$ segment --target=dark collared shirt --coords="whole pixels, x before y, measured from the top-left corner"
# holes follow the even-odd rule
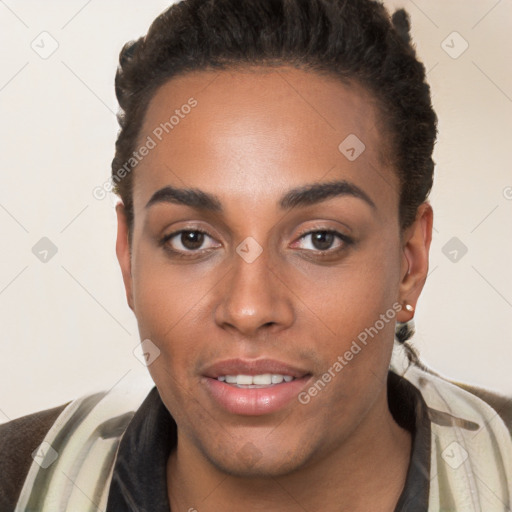
[[[106,512],[170,512],[167,488],[166,466],[169,455],[176,446],[177,438],[177,428],[174,420],[163,403],[155,385],[131,420],[121,440],[110,487]],[[388,378],[388,401],[390,410],[397,423],[411,432],[413,436],[413,444],[411,458],[404,487],[394,512],[428,512],[429,481],[430,471],[431,429],[427,406],[419,391],[405,379],[389,371]]]

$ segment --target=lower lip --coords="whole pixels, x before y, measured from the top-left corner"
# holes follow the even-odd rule
[[[310,376],[306,376],[299,379],[295,379],[290,382],[284,382],[263,388],[239,388],[217,380],[217,379],[205,377],[203,380],[207,390],[216,403],[229,412],[233,414],[244,415],[260,415],[269,414],[278,411],[283,408],[296,397],[304,387],[310,378]]]

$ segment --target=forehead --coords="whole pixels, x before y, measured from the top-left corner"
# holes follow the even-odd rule
[[[157,189],[169,185],[180,187],[195,187],[214,192],[227,200],[239,200],[249,204],[279,196],[289,188],[316,181],[349,180],[365,188],[370,195],[382,196],[383,187],[389,188],[383,198],[384,202],[397,200],[396,178],[391,170],[385,168],[383,149],[387,146],[375,98],[357,84],[344,84],[335,78],[289,67],[273,68],[254,67],[241,70],[205,71],[190,72],[171,79],[158,89],[150,100],[138,140],[140,146],[151,139],[153,147],[135,168],[133,193],[135,209],[140,209]]]

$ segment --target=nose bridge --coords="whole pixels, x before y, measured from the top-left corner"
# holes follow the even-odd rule
[[[234,254],[230,276],[226,283],[226,288],[216,311],[216,320],[219,325],[229,324],[244,334],[252,334],[262,326],[269,324],[279,324],[283,326],[291,322],[293,317],[291,304],[285,292],[285,288],[275,274],[277,271],[271,263],[268,251],[263,249],[254,239],[248,236],[236,249],[236,254]]]

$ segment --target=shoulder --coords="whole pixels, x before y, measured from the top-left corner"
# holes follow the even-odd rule
[[[501,418],[507,427],[512,437],[512,395],[507,395],[495,390],[453,380],[450,380],[451,383],[478,397],[492,407]]]
[[[70,402],[58,406],[30,414],[10,421],[0,425],[0,475],[2,475],[0,487],[0,510],[5,511],[13,510],[15,506],[26,476],[32,462],[32,453],[42,442],[46,434],[60,414]]]
[[[73,493],[71,487],[75,485],[82,490],[88,486],[89,492],[96,492],[97,477],[101,476],[103,484],[108,481],[108,470],[115,461],[119,443],[135,413],[156,388],[153,381],[145,375],[131,375],[119,380],[116,385],[108,389],[94,389],[60,406],[34,413],[0,425],[0,511],[12,511],[18,504],[24,511],[29,503],[37,503],[41,493],[52,491],[53,495],[71,497]],[[41,459],[33,459],[32,454],[46,439],[58,455],[55,459],[52,452],[46,452]],[[61,473],[79,475],[79,483],[58,478]],[[43,471],[46,467],[55,463],[54,471]],[[91,474],[90,468],[96,466],[99,472]],[[89,471],[80,471],[83,466],[88,466]],[[27,486],[26,493],[24,487],[26,482]]]
[[[425,379],[428,381],[432,379],[439,379],[438,382],[444,382],[474,396],[492,408],[495,412],[496,416],[500,417],[508,430],[512,439],[512,393],[504,393],[487,386],[481,386],[459,380],[438,372],[425,363],[424,361],[418,358],[415,362],[410,360],[405,354],[405,349],[401,346],[395,346],[393,353],[392,367],[394,372],[403,367],[403,374],[410,369],[414,372],[419,372],[419,380]]]

